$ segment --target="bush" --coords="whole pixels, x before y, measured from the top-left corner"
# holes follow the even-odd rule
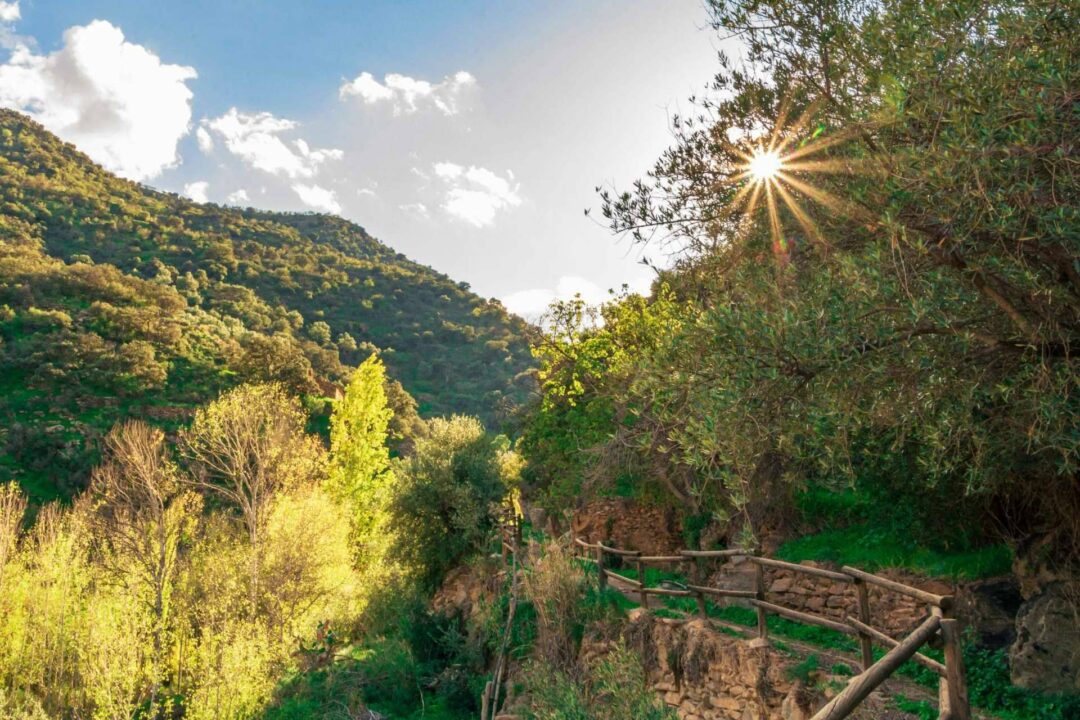
[[[645,673],[639,658],[624,646],[620,644],[588,671],[584,682],[580,682],[571,675],[557,670],[542,662],[535,662],[529,665],[523,675],[528,678],[527,689],[532,699],[527,715],[530,720],[623,720],[627,718],[638,720],[673,720],[677,717],[673,710],[664,707],[654,692],[648,688]]]
[[[435,419],[430,422],[428,435],[417,440],[413,455],[398,463],[396,473],[400,480],[392,511],[398,528],[395,553],[413,571],[425,586],[434,587],[449,570],[483,547],[494,524],[490,509],[502,500],[507,490],[500,473],[499,450],[476,418],[456,416],[449,419]]]

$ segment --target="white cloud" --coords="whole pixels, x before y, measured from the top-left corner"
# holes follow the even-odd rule
[[[531,289],[515,292],[501,298],[503,305],[510,311],[532,321],[537,321],[554,300],[568,300],[578,295],[588,304],[597,305],[609,299],[609,294],[594,282],[579,276],[563,276],[557,281],[555,289],[543,288]]]
[[[366,105],[389,103],[395,115],[410,114],[425,106],[432,106],[445,115],[454,115],[460,112],[462,101],[470,89],[476,86],[476,77],[465,71],[459,71],[453,75],[445,77],[442,82],[434,83],[395,73],[386,74],[382,84],[368,72],[363,72],[353,80],[342,84],[339,89],[339,96],[342,101],[355,96],[361,98]]]
[[[407,213],[425,218],[429,217],[430,213],[426,205],[422,203],[413,203],[409,204],[403,204],[398,206],[399,209]]]
[[[300,183],[293,183],[292,188],[304,204],[314,209],[334,214],[340,214],[342,210],[334,191],[314,184],[308,185]]]
[[[201,126],[196,129],[196,138],[199,149],[206,154],[212,152],[214,145],[214,141],[211,135],[205,127]]]
[[[229,194],[226,198],[226,202],[228,205],[239,206],[245,206],[250,204],[250,199],[246,190],[242,188]]]
[[[38,55],[24,43],[15,48],[8,62],[0,67],[0,105],[26,112],[62,138],[68,140],[109,169],[136,181],[157,176],[163,169],[178,164],[177,142],[189,132],[192,93],[185,83],[198,76],[193,67],[165,64],[147,48],[126,41],[122,31],[108,22],[96,20],[85,26],[72,27],[64,33],[64,47],[48,55]],[[0,12],[12,16],[18,9],[7,2]]]
[[[435,176],[446,182],[447,188],[443,208],[447,213],[476,227],[484,227],[492,224],[498,211],[520,205],[522,201],[517,184],[512,184],[514,174],[508,170],[506,179],[485,168],[475,166],[465,167],[454,163],[440,162],[433,165]]]
[[[313,177],[326,161],[343,159],[343,151],[336,149],[312,149],[304,139],[298,139],[289,144],[279,136],[298,127],[298,123],[291,120],[278,118],[267,112],[252,114],[241,113],[234,107],[222,116],[212,120],[202,120],[202,126],[216,133],[224,142],[227,149],[252,167],[269,173],[294,179]]]
[[[185,184],[183,194],[192,200],[198,203],[204,203],[208,202],[208,195],[209,183],[206,181],[196,181],[191,183]]]
[[[6,22],[10,23],[19,20],[21,16],[19,4],[19,0],[15,0],[10,2],[0,2],[0,22]]]

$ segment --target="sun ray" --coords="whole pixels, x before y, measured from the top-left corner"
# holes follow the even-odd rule
[[[804,156],[819,152],[833,146],[847,141],[851,139],[853,132],[841,131],[812,140],[800,147],[793,150],[785,156],[785,160],[792,161]]]
[[[779,213],[773,189],[774,182],[765,182],[765,187],[770,224],[770,228],[773,241],[773,253],[785,263],[788,256],[788,250],[785,238],[784,238],[780,221]]]
[[[857,217],[864,214],[862,209],[825,191],[784,173],[778,173],[778,179],[783,181],[822,205],[838,212]]]
[[[831,160],[797,160],[791,163],[786,157],[782,169],[793,172],[835,174],[853,174],[857,172],[862,175],[868,172],[864,168],[865,163],[857,159]]]
[[[776,152],[781,154],[793,140],[797,137],[799,132],[805,128],[820,104],[816,101],[809,104],[794,124],[789,127],[786,134],[786,138],[777,146],[772,149]],[[777,124],[778,129],[783,122],[783,119],[780,119]]]
[[[779,153],[783,147],[781,135],[790,109],[790,102],[784,101],[781,105],[777,119],[773,126],[773,129],[769,140],[767,152],[774,153]]]
[[[755,209],[760,198],[761,190],[763,186],[763,183],[755,183],[752,185],[753,191],[749,199],[746,214],[748,216],[752,216]]]
[[[782,200],[788,207],[810,240],[815,243],[823,247],[827,246],[827,243],[813,220],[801,205],[797,201],[793,195],[784,187],[783,183],[776,183],[776,189]]]

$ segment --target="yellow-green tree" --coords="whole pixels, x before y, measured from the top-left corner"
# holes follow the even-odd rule
[[[171,618],[172,595],[178,570],[182,540],[197,521],[201,504],[198,496],[181,486],[179,471],[171,459],[162,431],[136,419],[113,428],[106,440],[106,461],[93,472],[92,480],[93,512],[89,514],[102,563],[108,573],[132,594],[150,617],[152,681],[149,692],[152,706],[156,704],[163,675],[166,636]]]
[[[389,496],[393,478],[387,441],[389,424],[393,415],[387,404],[385,367],[379,357],[373,353],[353,374],[343,398],[335,406],[331,420],[331,457],[328,484],[332,494],[352,509],[353,537],[358,567],[374,567],[380,565],[385,554]]]
[[[219,495],[239,507],[251,545],[251,605],[257,604],[259,589],[261,532],[272,500],[278,491],[314,480],[323,470],[323,451],[317,439],[304,433],[306,416],[298,400],[290,395],[279,384],[242,385],[227,392],[208,406],[197,411],[192,425],[181,434],[181,440],[195,470],[195,483],[202,488]]]

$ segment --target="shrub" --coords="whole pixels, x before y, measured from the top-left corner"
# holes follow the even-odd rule
[[[428,436],[417,439],[413,455],[398,464],[396,473],[401,480],[392,507],[398,538],[394,553],[429,587],[436,585],[446,572],[482,547],[494,525],[490,509],[504,498],[506,488],[501,478],[498,449],[475,418],[456,416],[449,419],[436,418],[430,422]]]

